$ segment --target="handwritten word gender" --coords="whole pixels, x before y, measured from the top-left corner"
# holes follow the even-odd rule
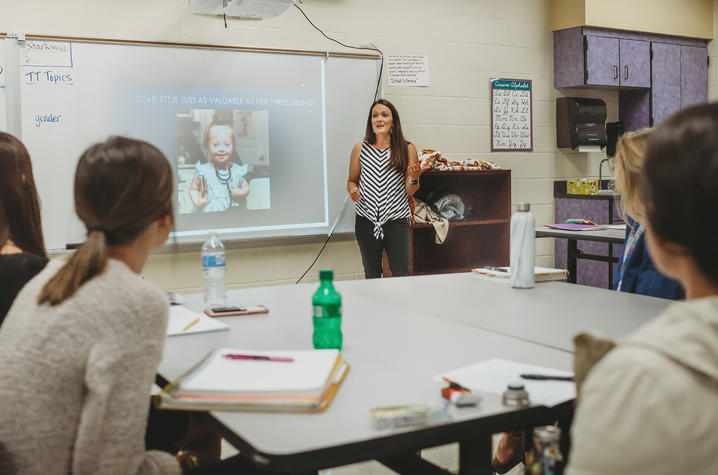
[[[52,125],[60,123],[62,116],[61,114],[55,114],[52,113],[48,114],[39,114],[35,116],[35,126],[39,128],[40,127],[45,124]]]

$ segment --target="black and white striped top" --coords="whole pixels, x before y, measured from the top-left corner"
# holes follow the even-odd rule
[[[382,225],[388,221],[398,219],[411,218],[411,211],[405,185],[405,174],[389,166],[390,156],[390,148],[380,150],[374,147],[366,141],[363,141],[360,156],[360,178],[359,183],[360,199],[356,204],[356,213],[374,223],[374,235],[376,239],[383,239],[383,232]]]

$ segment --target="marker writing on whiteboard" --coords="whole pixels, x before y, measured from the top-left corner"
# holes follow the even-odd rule
[[[30,71],[24,74],[26,80],[26,84],[49,83],[54,85],[61,84],[72,84],[72,79],[71,74],[65,72],[61,73],[58,73],[51,70],[45,70],[43,71]]]
[[[52,125],[60,123],[63,114],[55,114],[51,113],[49,114],[37,114],[35,117],[35,126],[39,128],[44,124]]]

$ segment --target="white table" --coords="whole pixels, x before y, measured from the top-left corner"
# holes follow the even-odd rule
[[[576,283],[577,273],[577,259],[582,259],[605,262],[608,262],[608,287],[612,289],[613,271],[612,263],[618,262],[618,257],[613,255],[613,244],[623,244],[625,239],[625,229],[604,229],[584,231],[574,231],[555,229],[546,227],[536,228],[536,238],[549,237],[567,239],[567,269],[569,273],[568,282],[572,283]],[[578,249],[578,241],[591,241],[608,243],[608,256],[599,255],[586,253]]]
[[[488,277],[471,273],[450,274],[339,282],[335,284],[342,295],[351,293],[434,316],[467,324],[475,327],[569,352],[573,351],[572,336],[582,330],[591,329],[599,331],[610,337],[619,338],[629,334],[661,313],[671,301],[663,299],[559,282],[537,283],[533,289],[512,289],[506,279]]]
[[[480,407],[458,410],[451,419],[431,425],[384,432],[375,431],[370,424],[369,410],[374,407],[440,402],[439,385],[432,376],[490,358],[502,358],[566,370],[571,370],[570,334],[595,320],[615,337],[628,332],[660,311],[663,301],[556,283],[542,284],[529,291],[512,290],[508,285],[473,278],[471,273],[335,283],[343,297],[344,358],[353,366],[329,408],[320,414],[236,413],[211,413],[207,420],[248,459],[260,467],[278,472],[313,473],[322,468],[375,459],[402,473],[443,473],[414,454],[420,449],[459,441],[461,474],[491,473],[491,433],[543,424],[571,414],[570,402],[555,408],[537,407],[515,410],[502,406],[498,395],[485,393]],[[213,348],[224,347],[255,349],[310,349],[312,344],[311,296],[317,284],[296,285],[231,291],[229,304],[266,304],[270,314],[223,318],[230,326],[230,331],[181,336],[168,338],[159,374],[168,380],[174,379]],[[571,303],[580,300],[590,310],[579,316],[560,301]],[[187,306],[201,308],[201,295],[190,295]],[[605,320],[597,308],[601,306],[609,310]]]

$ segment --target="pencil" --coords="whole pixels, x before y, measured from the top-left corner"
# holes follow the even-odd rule
[[[198,317],[184,327],[183,330],[183,331],[187,331],[189,329],[194,325],[200,321],[200,317]]]

